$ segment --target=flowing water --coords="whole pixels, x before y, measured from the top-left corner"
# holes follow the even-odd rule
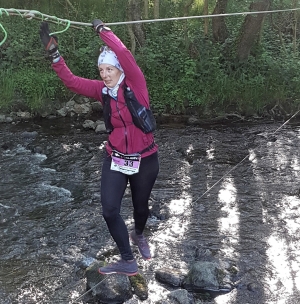
[[[155,270],[166,266],[186,271],[191,263],[210,254],[224,266],[237,270],[232,279],[233,289],[230,293],[205,300],[204,303],[227,304],[293,304],[300,303],[300,186],[299,182],[300,166],[300,125],[286,125],[278,132],[279,123],[259,123],[261,124],[217,125],[207,127],[163,126],[156,132],[156,140],[159,145],[160,172],[150,199],[151,212],[145,233],[150,239],[153,258],[149,263],[137,258],[140,268],[148,280],[149,296],[143,303],[154,303],[162,298],[171,289],[157,282],[154,276]],[[21,303],[72,303],[86,291],[85,279],[76,266],[80,261],[98,257],[105,252],[110,252],[107,259],[114,254],[114,245],[101,215],[100,188],[102,154],[106,135],[83,130],[70,119],[33,121],[25,123],[0,125],[0,232],[0,304]],[[128,226],[132,226],[132,210],[129,188],[123,199],[122,214]],[[136,297],[127,303],[142,303]],[[139,256],[135,248],[134,255]],[[81,300],[75,303],[85,303]]]

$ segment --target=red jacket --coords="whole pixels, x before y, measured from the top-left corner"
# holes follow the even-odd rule
[[[123,87],[125,81],[127,86],[131,88],[139,102],[149,108],[149,99],[147,87],[144,75],[140,69],[131,53],[117,36],[111,31],[101,31],[100,38],[115,52],[124,71],[125,77],[118,90],[117,100],[111,99],[111,122],[114,128],[112,132],[109,136],[109,141],[115,149],[122,153],[128,154],[140,152],[144,150],[154,142],[154,138],[153,133],[145,134],[133,124],[132,118],[125,101],[123,93]],[[102,97],[102,88],[105,86],[103,81],[97,80],[93,80],[80,77],[74,75],[67,66],[62,56],[58,62],[51,64],[54,70],[67,88],[76,93],[91,98],[98,100],[103,104]],[[156,144],[151,150],[142,154],[142,157],[145,157],[156,152],[158,148]],[[107,143],[106,148],[109,154],[111,154],[111,148]]]

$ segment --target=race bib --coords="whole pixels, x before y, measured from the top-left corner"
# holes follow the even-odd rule
[[[112,159],[111,166],[110,170],[118,171],[125,174],[130,175],[134,174],[139,172],[139,168],[141,160],[141,155],[137,153],[133,154],[123,154],[117,151],[113,150],[111,155]]]

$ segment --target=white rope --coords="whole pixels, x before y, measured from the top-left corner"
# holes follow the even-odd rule
[[[292,9],[273,10],[267,11],[255,11],[235,13],[216,14],[208,15],[192,16],[180,17],[170,18],[158,19],[140,20],[120,22],[104,23],[109,26],[114,25],[136,24],[137,23],[148,23],[168,21],[185,20],[191,19],[206,18],[222,17],[235,16],[242,16],[260,14],[264,14],[284,12],[298,11],[300,8],[294,8]],[[48,19],[54,19],[58,21],[65,22],[69,22],[74,25],[88,26],[92,26],[92,23],[87,23],[72,21],[65,19],[61,19],[54,16],[43,14],[39,12],[34,10],[12,9],[6,9],[0,8],[0,12],[2,10],[6,12],[15,14],[18,13],[24,13],[26,17],[31,18],[37,14],[42,16]]]

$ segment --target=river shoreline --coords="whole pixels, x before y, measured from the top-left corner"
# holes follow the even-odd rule
[[[251,123],[268,123],[281,122],[283,123],[293,117],[294,122],[300,120],[297,109],[293,109],[287,104],[285,108],[276,104],[273,108],[265,108],[260,114],[253,110],[248,110],[248,112],[243,112],[234,108],[226,110],[226,106],[222,109],[207,108],[203,109],[200,107],[191,107],[183,110],[183,112],[178,114],[166,113],[159,113],[153,112],[158,125],[173,125],[206,126],[218,124]],[[100,101],[92,100],[83,96],[74,95],[71,99],[65,102],[55,101],[49,101],[42,109],[35,111],[26,108],[26,106],[21,106],[10,111],[0,111],[0,123],[18,123],[24,121],[36,121],[46,119],[50,120],[64,118],[70,118],[76,123],[82,123],[86,120],[95,121],[103,121],[103,111]]]
[[[300,120],[300,116],[291,117],[294,115],[286,116],[281,116],[273,117],[269,115],[245,117],[241,115],[233,113],[234,114],[227,114],[220,116],[204,118],[193,115],[159,114],[155,115],[158,127],[162,125],[176,126],[179,125],[204,127],[222,124],[226,125],[237,124],[247,124],[284,123],[292,117],[293,119],[293,123],[297,124]],[[88,114],[66,115],[63,116],[59,115],[52,115],[42,116],[39,114],[35,114],[28,112],[19,111],[8,114],[0,114],[0,123],[11,123],[16,124],[25,122],[30,123],[35,123],[40,121],[67,120],[71,121],[75,124],[83,124],[87,120],[97,121],[98,120],[103,121],[103,117],[102,112],[93,112]]]

